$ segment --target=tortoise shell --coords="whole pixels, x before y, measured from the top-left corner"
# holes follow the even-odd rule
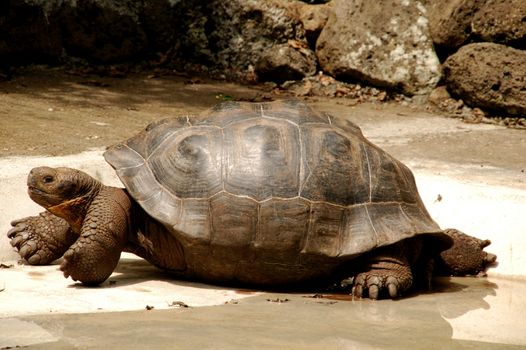
[[[419,196],[412,173],[406,166],[367,140],[356,125],[316,111],[298,100],[266,103],[222,103],[196,117],[187,116],[164,120],[151,124],[140,134],[107,150],[104,157],[114,168],[130,194],[150,216],[162,223],[187,244],[230,247],[250,247],[254,250],[266,250],[278,255],[297,256],[310,253],[330,257],[351,257],[420,234],[442,232],[429,216]]]

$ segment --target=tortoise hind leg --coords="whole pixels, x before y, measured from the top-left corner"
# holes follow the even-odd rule
[[[364,267],[361,272],[357,273],[353,278],[352,295],[360,298],[367,296],[371,299],[377,299],[386,296],[392,298],[396,298],[411,288],[413,284],[413,273],[411,267],[413,263],[413,257],[418,256],[421,249],[422,244],[421,240],[405,240],[395,244],[375,250],[372,254],[366,257],[364,263]]]
[[[478,275],[479,276],[484,275],[487,268],[496,262],[497,256],[483,250],[492,243],[488,240],[483,240],[466,234],[455,229],[447,229],[443,231],[453,239],[453,246],[449,249],[442,252],[437,257],[435,267],[435,271],[436,275],[453,276]]]

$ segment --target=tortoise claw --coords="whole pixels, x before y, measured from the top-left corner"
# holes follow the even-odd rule
[[[356,297],[358,298],[362,298],[363,292],[363,288],[361,284],[359,284],[352,287],[352,289],[351,294]]]
[[[485,265],[488,266],[496,262],[497,258],[498,257],[494,254],[490,253],[486,253],[485,257],[484,258]]]
[[[29,219],[32,217],[25,217],[23,218],[17,219],[10,222],[10,225],[15,227],[16,226],[24,228],[28,226],[24,223]],[[19,225],[20,224],[22,225]]]
[[[27,235],[23,234],[23,235],[16,236],[12,236],[10,237],[11,239],[10,243],[12,247],[19,247],[21,243],[27,240]]]
[[[397,284],[391,283],[389,285],[388,283],[388,288],[389,296],[394,299],[394,298],[398,297],[398,289],[396,285]]]
[[[20,250],[19,251],[20,256],[26,258],[32,257],[33,253],[35,253],[37,250],[37,244],[33,241],[27,241],[25,245],[24,244]]]
[[[487,239],[483,240],[480,243],[480,245],[481,249],[482,249],[490,245],[491,243],[491,241]]]
[[[401,292],[407,290],[411,286],[412,280],[409,267],[401,266],[403,265],[389,266],[393,264],[391,263],[386,267],[392,267],[392,269],[386,268],[373,268],[368,271],[360,273],[354,278],[351,294],[356,297],[361,298],[367,295],[369,299],[379,299],[385,296],[393,299],[399,297]]]
[[[377,300],[379,296],[379,287],[376,285],[371,285],[369,288],[369,298],[375,300]]]

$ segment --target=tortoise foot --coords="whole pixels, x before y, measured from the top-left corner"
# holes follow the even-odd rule
[[[395,262],[381,261],[373,264],[368,271],[361,272],[354,277],[353,281],[351,294],[357,298],[367,297],[371,299],[378,299],[386,297],[391,298],[397,298],[411,287],[413,280],[411,270],[409,266]]]
[[[117,243],[109,237],[101,237],[94,233],[87,232],[81,236],[67,251],[64,255],[64,260],[61,265],[60,268],[66,278],[70,277],[75,281],[79,281],[86,285],[96,286],[102,283],[111,275],[117,264],[122,250]]]
[[[447,229],[443,231],[453,239],[453,245],[450,249],[443,251],[437,259],[436,264],[436,274],[443,275],[463,276],[468,275],[484,275],[487,268],[494,264],[497,260],[497,256],[483,250],[492,243],[488,240],[483,240],[466,234],[456,229]]]
[[[66,221],[48,212],[44,212],[37,215],[16,220],[10,223],[14,227],[8,231],[7,235],[10,240],[10,244],[17,249],[20,256],[32,265],[42,265],[49,264],[53,261],[61,257],[71,244],[75,241],[77,237],[71,230]]]

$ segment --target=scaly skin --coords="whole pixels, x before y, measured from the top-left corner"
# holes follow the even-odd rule
[[[485,252],[483,249],[492,243],[488,240],[482,240],[472,236],[467,235],[455,229],[447,229],[443,231],[452,238],[454,242],[453,247],[443,252],[437,257],[436,268],[438,274],[447,276],[484,275],[487,267],[495,262],[497,257],[493,254]]]
[[[12,228],[7,235],[11,240],[10,242],[12,246],[18,249],[20,256],[32,265],[46,265],[61,257],[72,244],[77,240],[78,236],[70,227],[67,221],[54,215],[49,212],[43,212],[38,215],[24,218],[11,222]]]
[[[412,239],[410,240],[405,240],[389,246],[375,250],[370,255],[365,258],[365,266],[362,271],[355,275],[352,279],[352,289],[351,294],[359,298],[367,296],[371,299],[376,299],[386,296],[393,298],[397,298],[411,288],[414,279],[411,267],[418,259],[422,250],[422,239]]]
[[[128,238],[128,230],[130,222],[129,216],[131,205],[130,199],[122,189],[103,186],[92,202],[82,225],[80,237],[67,251],[64,255],[64,260],[60,267],[66,278],[70,277],[76,281],[80,281],[88,285],[96,285],[101,283],[109,277],[115,268]]]

